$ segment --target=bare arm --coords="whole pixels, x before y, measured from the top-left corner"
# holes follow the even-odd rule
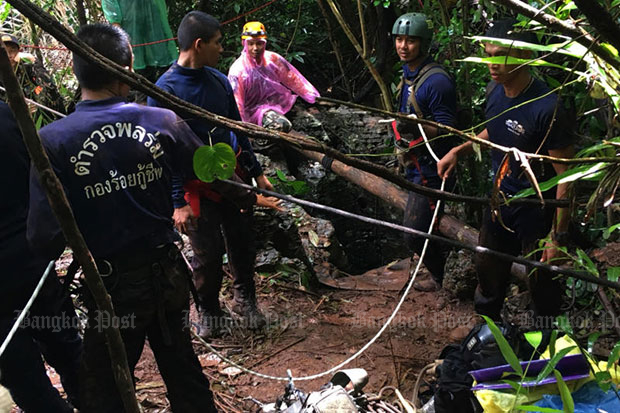
[[[569,212],[568,208],[557,208],[554,218],[553,230],[551,236],[552,240],[547,249],[543,250],[542,262],[548,262],[555,258],[559,255],[556,247],[561,246],[556,237],[557,234],[567,233],[570,220]],[[572,158],[574,155],[574,148],[572,145],[565,148],[550,150],[548,151],[550,156],[561,158]],[[557,185],[556,192],[556,199],[563,199],[567,197],[568,187],[568,183],[561,183]],[[566,171],[570,166],[566,164],[553,163],[554,170],[558,175]]]
[[[447,179],[455,168],[458,162],[458,158],[473,152],[473,141],[468,141],[453,148],[437,163],[437,171],[440,178]],[[476,136],[480,139],[489,140],[489,137],[487,129],[485,129]]]

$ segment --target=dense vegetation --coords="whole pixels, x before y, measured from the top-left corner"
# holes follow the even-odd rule
[[[465,129],[481,123],[487,73],[483,60],[463,62],[466,57],[482,57],[482,50],[471,36],[482,35],[492,19],[508,15],[518,17],[525,30],[534,30],[543,46],[530,45],[538,54],[538,63],[532,70],[556,89],[575,123],[581,157],[617,157],[620,141],[617,132],[620,107],[619,0],[542,1],[441,0],[437,1],[343,0],[278,0],[251,14],[224,25],[224,55],[219,67],[225,72],[240,50],[239,34],[243,21],[262,20],[269,32],[269,47],[285,56],[303,71],[324,95],[377,107],[381,106],[381,89],[365,63],[372,63],[390,92],[394,93],[400,70],[389,33],[395,17],[407,11],[424,11],[433,21],[435,35],[432,50],[437,60],[449,68],[456,80],[462,114],[461,127]],[[617,281],[620,275],[620,266],[593,262],[591,251],[618,240],[620,209],[615,194],[620,182],[619,163],[599,162],[577,165],[566,179],[574,182],[572,193],[574,204],[573,244],[566,250],[566,255],[575,267],[597,276]],[[184,13],[193,9],[203,10],[226,22],[267,3],[253,0],[222,1],[190,0],[167,0],[170,24],[174,32]],[[572,299],[571,311],[606,312],[617,314],[620,309],[619,292],[598,290],[596,286],[569,279],[566,290]],[[92,0],[35,0],[66,25],[75,29],[81,20],[78,11],[83,6],[87,21],[102,20],[99,2]],[[75,81],[69,67],[69,55],[66,51],[33,49],[53,70],[55,82],[68,108],[75,98]],[[28,43],[46,46],[59,46],[52,38],[26,21],[6,2],[0,2],[0,19],[4,30],[17,34]],[[486,195],[490,186],[488,161],[484,155],[481,160],[470,159],[459,175],[459,192]],[[366,55],[361,57],[334,16],[329,3],[333,3],[360,44],[365,44]],[[474,224],[478,221],[479,207],[465,206],[467,219]],[[528,4],[538,11],[538,22],[524,8],[521,15],[514,4]],[[593,327],[571,330],[579,338],[588,337]],[[614,24],[605,27],[600,11]],[[614,356],[620,355],[620,347],[616,347]]]

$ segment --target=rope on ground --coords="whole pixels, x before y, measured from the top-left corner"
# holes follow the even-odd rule
[[[0,347],[0,357],[1,357],[25,317],[29,311],[34,301],[38,295],[47,277],[51,271],[54,267],[55,261],[50,261],[40,280],[30,298],[23,309],[19,316],[16,320],[8,334]]]
[[[390,316],[379,330],[366,344],[350,357],[339,364],[323,372],[308,376],[296,377],[284,377],[272,376],[257,372],[243,367],[232,361],[221,354],[196,334],[194,334],[207,348],[223,360],[237,368],[249,374],[262,378],[279,381],[306,381],[320,378],[333,373],[345,366],[359,357],[379,339],[384,332],[389,326],[400,310],[413,285],[418,274],[428,246],[429,239],[426,239],[418,260],[415,270],[412,274],[405,290],[396,306]],[[430,234],[435,224],[438,215],[439,207],[439,201],[435,209],[428,232]],[[446,181],[442,181],[442,191]]]
[[[65,117],[68,116],[64,114],[48,107],[35,101],[25,97],[24,98],[28,104],[29,103],[60,117]],[[6,93],[6,89],[4,87],[0,86],[0,90]]]

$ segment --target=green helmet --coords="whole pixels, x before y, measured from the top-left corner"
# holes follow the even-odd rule
[[[433,35],[431,27],[431,22],[428,20],[426,15],[421,13],[408,13],[399,17],[393,25],[392,35],[396,36],[401,35],[405,35],[422,38],[421,48],[424,52],[428,51]]]

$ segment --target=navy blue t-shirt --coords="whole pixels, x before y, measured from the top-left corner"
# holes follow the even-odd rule
[[[419,87],[415,96],[424,118],[430,120],[454,127],[456,126],[457,99],[454,81],[447,74],[436,73],[429,76]],[[426,148],[419,148],[424,155],[420,158],[418,155],[425,178],[437,177],[436,164]],[[414,85],[403,84],[399,105],[399,111],[408,114],[415,113],[415,108],[409,103],[409,96],[413,91]],[[432,148],[440,159],[454,146],[454,138],[446,137],[431,143]],[[411,71],[406,63],[403,67],[403,77],[412,82],[427,64],[433,63],[433,59],[429,57],[415,70]],[[416,168],[407,168],[407,178],[412,181],[418,183],[421,179]]]
[[[519,96],[512,98],[506,96],[504,88],[500,85],[496,85],[490,93],[487,100],[486,115],[488,122],[486,126],[491,142],[509,147],[514,147],[526,152],[534,153],[541,147],[538,153],[547,155],[549,149],[560,149],[570,146],[574,140],[574,135],[561,104],[555,93],[539,98],[550,91],[547,85],[541,80],[533,79],[530,85]],[[531,186],[527,178],[520,167],[520,163],[511,156],[510,165],[510,174],[504,177],[500,189],[507,194],[513,194]],[[531,166],[538,180],[543,181],[549,179],[555,175],[552,165],[545,162],[533,162]],[[493,171],[496,174],[504,156],[504,152],[493,149],[491,154]],[[537,99],[523,106],[504,112],[509,109],[532,99]],[[549,130],[555,112],[556,118]]]
[[[171,178],[173,174],[193,179],[192,160],[195,150],[203,144],[185,123],[170,110],[127,103],[121,97],[80,102],[72,114],[43,128],[39,132],[53,168],[63,185],[84,238],[95,257],[111,257],[120,253],[149,248],[173,241],[177,237],[172,227]],[[60,230],[35,173],[31,178],[28,238],[32,246],[52,257],[61,251],[64,244]]]
[[[0,102],[0,122],[3,130],[0,142],[0,258],[9,250],[10,245],[4,244],[15,235],[26,231],[26,223],[28,208],[29,158],[20,132],[9,106],[5,102]]]
[[[168,92],[186,101],[203,108],[215,114],[240,121],[241,119],[231,86],[227,77],[215,69],[206,66],[200,69],[186,68],[175,63],[157,80],[156,85]],[[196,118],[187,114],[179,113],[181,117],[185,119],[190,127],[205,144],[222,142],[228,143],[236,153],[239,147],[248,155],[241,158],[249,160],[250,165],[244,165],[251,177],[257,177],[263,173],[260,164],[256,158],[247,136],[241,134],[237,135],[228,129],[216,126],[204,119]],[[186,205],[183,196],[184,192],[175,179],[173,194],[174,203],[177,208]],[[148,102],[149,106],[162,106],[160,102],[149,97]]]

